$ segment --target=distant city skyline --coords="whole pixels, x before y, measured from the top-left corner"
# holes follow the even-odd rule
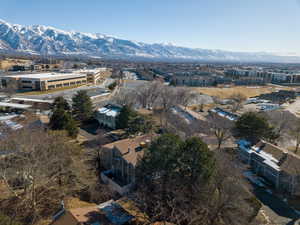
[[[16,0],[1,2],[0,14],[2,19],[10,23],[25,25],[40,24],[66,30],[93,33],[100,33],[126,39],[150,43],[171,43],[175,45],[196,48],[229,50],[234,51],[257,52],[261,51],[289,55],[300,55],[300,46],[299,42],[300,32],[298,28],[300,24],[300,0],[294,0],[283,1],[277,0],[254,0],[250,1],[230,0],[162,0],[143,1],[139,0],[112,0],[108,1],[100,0],[75,1],[67,0],[53,0],[49,1],[31,0],[22,1]]]

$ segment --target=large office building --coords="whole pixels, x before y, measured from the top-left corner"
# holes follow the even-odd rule
[[[95,69],[87,69],[79,70],[78,72],[83,74],[87,74],[87,82],[93,84],[95,84],[102,83],[104,80],[112,75],[112,69],[108,68],[99,68]]]
[[[17,74],[11,74],[0,77],[0,86],[7,87],[11,86],[20,90],[29,91],[33,90],[42,91],[66,87],[77,86],[89,83],[92,84],[96,84],[106,78],[110,76],[112,70],[105,68],[98,68],[100,69],[86,70],[78,70],[65,72],[45,73]]]
[[[87,83],[87,76],[83,74],[69,73],[42,73],[40,74],[35,74],[9,75],[1,78],[2,86],[7,87],[14,85],[20,90],[33,90],[44,91],[52,89],[66,87],[79,85]]]

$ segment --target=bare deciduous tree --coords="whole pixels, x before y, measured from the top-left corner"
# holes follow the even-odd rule
[[[160,90],[164,87],[163,86],[160,82],[156,81],[153,81],[153,82],[146,84],[137,91],[137,98],[142,108],[151,108],[154,106],[158,99]]]
[[[12,133],[3,140],[0,140],[0,152],[5,153],[4,158],[0,163],[0,176],[15,199],[14,202],[14,210],[23,210],[21,214],[25,216],[25,219],[33,223],[38,220],[40,215],[48,204],[55,206],[55,201],[59,201],[67,193],[84,188],[88,184],[87,180],[83,181],[82,179],[86,169],[80,158],[80,148],[71,142],[63,133],[59,132],[47,133],[43,130],[34,128],[35,129],[25,129]]]
[[[232,137],[231,131],[233,127],[233,123],[232,122],[218,116],[218,115],[211,113],[209,116],[209,120],[211,128],[212,131],[217,140],[217,149],[220,150],[223,143],[231,137]]]
[[[299,119],[295,122],[295,126],[292,128],[291,128],[290,132],[292,136],[295,140],[295,154],[297,154],[299,149],[300,143],[300,121]]]
[[[186,108],[189,104],[193,96],[191,90],[187,89],[189,88],[183,87],[177,87],[176,89],[176,93],[177,103],[185,107]]]
[[[285,130],[295,123],[292,122],[296,119],[294,115],[287,111],[271,111],[265,113],[266,116],[270,122],[275,128],[277,133],[280,135],[282,135]]]
[[[235,112],[241,109],[243,103],[247,98],[244,94],[240,93],[234,93],[236,94],[232,94],[230,97],[231,100],[233,101],[232,106],[232,112]]]
[[[126,105],[131,106],[135,105],[137,101],[137,95],[136,91],[132,90],[129,90],[121,89],[119,93],[113,97],[112,102],[113,102],[117,104],[123,106],[121,105]]]
[[[158,104],[160,111],[160,117],[161,125],[163,125],[162,120],[164,116],[165,118],[167,114],[171,109],[173,107],[177,104],[176,99],[176,92],[174,87],[171,87],[165,86],[160,90],[159,95],[159,104]],[[167,127],[167,120],[165,120],[165,127]]]

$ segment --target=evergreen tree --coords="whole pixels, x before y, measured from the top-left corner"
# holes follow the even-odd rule
[[[191,137],[186,140],[183,144],[180,149],[180,172],[182,176],[186,181],[186,183],[191,184],[198,181],[199,179],[206,180],[210,178],[213,175],[215,167],[215,160],[213,156],[213,152],[209,150],[207,144],[203,142],[200,138],[195,137]]]
[[[93,115],[93,107],[92,102],[86,91],[82,90],[81,90],[77,92],[77,94],[72,98],[72,102],[73,114],[74,118],[81,123],[85,122],[91,119]]]
[[[108,87],[109,90],[112,91],[116,88],[117,84],[116,80],[115,82],[111,83]]]
[[[126,130],[128,134],[146,133],[150,132],[153,127],[153,123],[150,118],[148,118],[145,116],[136,114],[136,115],[130,118],[129,117],[128,126]]]
[[[249,112],[244,114],[240,117],[236,123],[236,131],[238,136],[254,143],[263,138],[270,141],[273,141],[278,138],[279,135],[275,132],[274,128],[270,125],[266,118],[254,112]]]
[[[65,129],[70,137],[72,138],[76,138],[79,132],[77,124],[75,120],[70,116],[70,119],[69,117],[68,122],[65,128]]]
[[[126,105],[124,106],[123,106],[117,118],[116,119],[116,127],[119,129],[124,129],[128,128],[129,124],[129,121],[133,118],[137,116],[137,113],[132,109],[128,106]]]
[[[49,125],[51,129],[56,130],[65,130],[67,131],[69,136],[73,138],[77,137],[78,132],[78,128],[76,122],[73,118],[70,112],[66,111],[61,108],[57,108],[59,109],[55,109],[50,119],[50,121]]]
[[[214,154],[208,148],[206,144],[196,137],[191,138],[184,141],[178,136],[173,134],[163,134],[151,143],[150,147],[146,149],[143,157],[139,163],[137,169],[137,175],[138,183],[141,187],[140,190],[146,195],[155,192],[155,198],[164,209],[168,208],[169,200],[181,196],[189,201],[198,194],[192,191],[195,186],[200,185],[204,187],[213,176],[216,170]]]
[[[51,129],[56,130],[61,130],[65,129],[71,117],[69,113],[61,108],[59,108],[54,110],[51,117],[50,116],[50,121],[49,125]]]
[[[70,111],[70,107],[67,101],[64,97],[60,96],[58,97],[56,97],[52,105],[52,108],[53,110],[58,109],[63,109],[67,111]]]
[[[150,148],[145,150],[145,154],[138,168],[138,175],[143,181],[146,178],[151,180],[155,179],[156,174],[157,176],[159,173],[164,184],[169,181],[171,177],[175,177],[178,172],[178,161],[179,157],[180,149],[183,143],[179,136],[172,134],[163,134],[151,143]]]
[[[199,137],[193,137],[183,141],[179,136],[172,134],[164,134],[152,142],[149,148],[145,150],[145,154],[140,164],[139,170],[139,175],[141,175],[142,179],[157,179],[155,178],[159,173],[162,182],[175,182],[177,186],[183,184],[186,185],[191,185],[200,180],[207,180],[214,174],[215,166],[215,161],[213,152],[210,151],[207,145]]]

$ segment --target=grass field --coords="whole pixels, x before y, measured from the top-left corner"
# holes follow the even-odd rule
[[[253,97],[258,95],[280,90],[289,90],[293,89],[289,87],[267,86],[256,86],[258,87],[250,86],[236,86],[232,87],[222,87],[224,88],[218,87],[191,87],[192,90],[205,94],[212,96],[214,96],[225,99],[225,98],[229,98],[232,94],[239,93],[243,94],[247,97]]]

